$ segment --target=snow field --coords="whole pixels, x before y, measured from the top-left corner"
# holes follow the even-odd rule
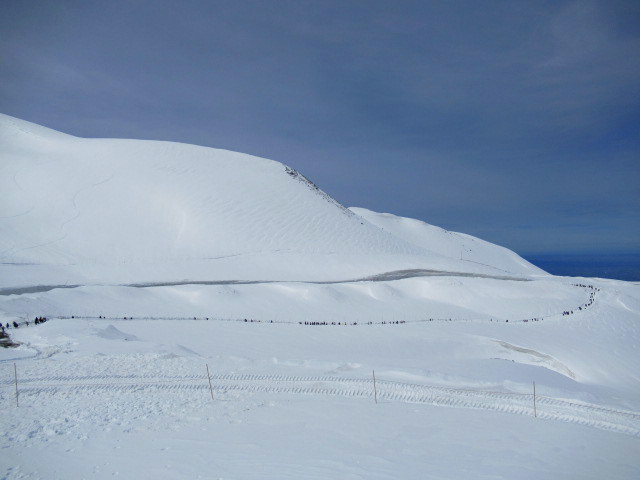
[[[211,392],[215,399],[220,393],[235,392],[254,392],[375,398],[381,401],[428,404],[439,406],[495,410],[501,412],[535,416],[544,419],[564,421],[640,437],[640,413],[536,395],[535,409],[533,394],[499,392],[421,385],[376,379],[375,396],[373,379],[355,379],[332,376],[310,377],[279,375],[260,375],[242,374],[178,377],[139,376],[132,374],[109,376],[98,375],[80,376],[56,376],[33,378],[20,378],[18,390],[19,401],[33,405],[46,401],[47,395],[64,395],[70,401],[76,401],[75,396],[94,396],[106,392],[125,392],[130,391],[154,394],[159,391],[180,391]],[[14,383],[10,380],[0,381],[3,388],[0,399],[4,403],[9,403],[14,393]],[[209,377],[214,384],[209,386]]]
[[[46,406],[60,410],[57,427],[46,429],[37,423],[15,452],[16,465],[6,469],[9,478],[67,478],[76,476],[98,478],[245,478],[460,478],[491,476],[498,478],[544,478],[550,473],[575,478],[634,478],[639,469],[633,460],[634,445],[627,436],[580,426],[494,412],[389,403],[374,404],[368,399],[351,398],[227,393],[215,403],[203,392],[201,403],[190,396],[186,402],[175,392],[156,392],[145,401],[122,392],[112,396],[103,396],[104,402],[87,405],[79,415],[88,417],[74,429],[67,428],[69,399],[49,398]],[[96,428],[86,428],[98,418]]]
[[[565,474],[577,478],[635,478],[640,467],[633,459],[638,447],[638,415],[592,405],[539,398],[537,420],[532,417],[530,397],[502,392],[489,393],[445,387],[435,387],[377,379],[379,404],[373,402],[371,380],[360,378],[364,366],[349,363],[332,365],[316,361],[306,363],[271,361],[272,368],[298,371],[332,369],[343,373],[318,376],[214,373],[221,368],[264,370],[263,362],[219,357],[202,358],[184,347],[174,347],[183,354],[118,354],[138,341],[95,336],[96,341],[114,345],[111,354],[82,355],[79,351],[61,352],[46,359],[19,362],[20,407],[15,409],[11,381],[12,363],[3,364],[0,402],[4,405],[1,444],[11,454],[0,459],[5,478],[132,478],[297,478],[310,475],[316,478],[466,478],[470,475],[488,475],[500,478],[531,478]],[[212,367],[215,400],[211,400],[204,362]],[[76,337],[82,344],[92,341]]]
[[[0,114],[0,321],[25,321],[41,315],[52,319],[45,324],[8,330],[18,348],[0,349],[0,449],[0,478],[190,478],[395,478],[594,478],[640,478],[640,291],[637,283],[551,277],[507,249],[415,220],[340,205],[298,172],[277,162],[228,151],[165,142],[76,138]],[[15,407],[14,364],[17,368],[20,406]],[[376,369],[378,404],[374,404],[371,371]],[[537,387],[537,418],[533,418],[532,381]],[[309,326],[303,323],[337,322],[341,325]],[[213,401],[205,366],[212,372]]]

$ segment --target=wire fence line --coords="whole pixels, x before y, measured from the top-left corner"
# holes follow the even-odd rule
[[[640,413],[636,412],[531,393],[497,391],[399,382],[377,378],[375,387],[373,378],[357,378],[326,376],[302,376],[259,374],[205,374],[164,376],[150,375],[59,375],[18,378],[16,373],[16,379],[0,379],[0,399],[13,402],[13,390],[23,401],[32,397],[38,402],[41,396],[60,395],[78,395],[110,392],[115,393],[130,392],[134,394],[162,391],[170,392],[211,392],[212,397],[229,392],[322,395],[368,398],[386,401],[491,410],[575,423],[618,432],[640,437]]]

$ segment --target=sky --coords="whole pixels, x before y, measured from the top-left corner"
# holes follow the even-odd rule
[[[179,141],[243,152],[280,161],[299,170],[343,204],[416,218],[448,229],[472,234],[524,254],[557,253],[640,253],[640,1],[347,1],[292,1],[38,0],[1,0],[0,5],[0,112],[78,136],[133,138]]]

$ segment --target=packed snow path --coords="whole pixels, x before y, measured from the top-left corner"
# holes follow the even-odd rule
[[[351,279],[317,281],[291,280],[225,280],[195,281],[191,280],[156,282],[139,283],[112,285],[119,286],[141,288],[174,286],[193,285],[253,285],[283,283],[304,283],[320,285],[326,285],[368,282],[385,282],[410,278],[442,276],[473,278],[485,278],[498,280],[531,281],[531,279],[517,276],[478,274],[459,272],[422,269],[409,269],[382,273],[366,277]],[[0,289],[0,295],[16,295],[47,292],[59,288],[71,289],[86,286],[78,284],[69,285],[64,284],[56,285],[37,285],[25,287],[9,287]]]
[[[66,395],[70,397],[105,392],[114,393],[131,391],[144,394],[148,391],[187,391],[208,393],[209,385],[207,375],[173,376],[132,375],[85,375],[71,376],[59,375],[19,379],[19,395],[23,404],[38,404],[51,395]],[[533,394],[476,390],[407,383],[376,379],[377,399],[385,401],[426,404],[440,406],[483,409],[525,415],[534,415]],[[298,376],[276,375],[223,374],[211,376],[213,394],[232,392],[251,392],[361,397],[368,398],[374,396],[373,380],[330,376]],[[640,413],[537,395],[536,400],[537,416],[542,419],[569,422],[640,437]],[[0,384],[2,388],[1,400],[6,404],[12,401],[14,384],[11,380],[2,380]]]

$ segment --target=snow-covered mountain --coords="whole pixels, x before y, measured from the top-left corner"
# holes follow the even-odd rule
[[[5,408],[0,418],[0,478],[112,478],[123,473],[129,478],[576,478],[639,478],[640,427],[640,285],[627,282],[550,276],[503,247],[415,220],[340,205],[301,174],[280,163],[233,152],[168,142],[77,138],[7,116],[0,116],[0,317],[17,348],[0,348],[0,399]],[[33,317],[45,315],[51,320],[34,326]]]
[[[4,115],[0,117],[1,192],[0,215],[0,264],[30,266],[51,283],[127,283],[148,281],[241,279],[246,280],[342,280],[407,269],[420,269],[514,276],[540,275],[544,273],[510,251],[468,236],[451,233],[418,221],[376,214],[362,209],[346,209],[297,171],[278,162],[229,151],[168,142],[153,141],[77,138]],[[12,273],[6,272],[2,286],[11,286]],[[51,266],[47,270],[34,266]]]

